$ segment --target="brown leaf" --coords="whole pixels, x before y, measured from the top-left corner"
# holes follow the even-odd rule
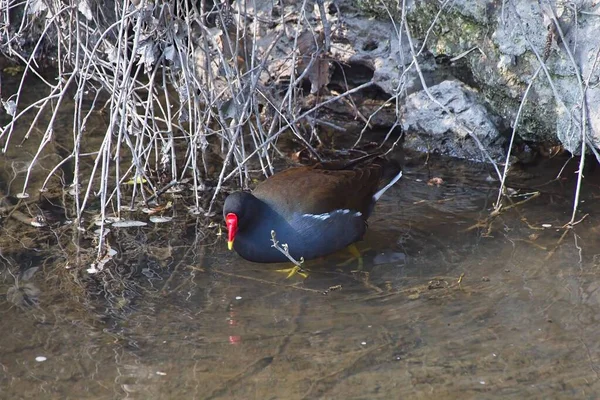
[[[322,51],[324,44],[324,33],[320,31],[317,38],[312,31],[306,31],[299,35],[297,44],[300,55],[300,60],[298,64],[298,71],[301,75],[308,67],[309,69],[307,76],[311,83],[311,94],[317,93],[323,87],[329,84],[330,80],[330,61]]]
[[[301,56],[309,56],[317,50],[318,37],[316,41],[313,32],[306,30],[298,36],[297,45],[298,50]]]
[[[311,92],[312,94],[316,93],[323,87],[327,86],[330,81],[330,65],[329,60],[325,58],[322,53],[317,60],[313,64],[308,74],[309,79],[311,83]]]

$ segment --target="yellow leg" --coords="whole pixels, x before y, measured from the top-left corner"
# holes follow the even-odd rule
[[[281,269],[276,270],[276,272],[288,273],[286,279],[288,279],[297,274],[305,278],[309,277],[308,276],[308,273],[299,266],[295,265],[291,268]]]
[[[349,264],[355,260],[356,259],[358,263],[358,267],[357,270],[362,270],[364,265],[363,259],[361,253],[356,245],[357,244],[352,244],[346,248],[350,253],[353,256],[349,259],[337,265],[340,266],[345,266]]]
[[[358,248],[355,244],[353,244],[348,247],[349,251],[353,257],[354,256],[357,260],[358,264],[358,266],[357,270],[360,271],[363,269],[364,264],[362,256]]]

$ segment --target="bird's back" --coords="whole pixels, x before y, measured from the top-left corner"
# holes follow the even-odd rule
[[[333,211],[346,209],[367,213],[372,201],[372,196],[378,189],[383,169],[380,163],[370,163],[369,164],[349,169],[341,169],[337,166],[328,164],[291,168],[274,175],[257,186],[253,192],[254,196],[268,203],[280,211],[285,213],[300,212],[310,214],[321,214]]]

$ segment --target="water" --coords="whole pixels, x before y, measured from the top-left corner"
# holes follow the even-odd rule
[[[576,162],[571,160],[560,179],[554,180],[566,159],[556,159],[514,172],[510,185],[525,194],[537,191],[541,194],[489,220],[490,212],[497,195],[498,182],[489,182],[490,171],[483,166],[432,158],[428,164],[418,157],[409,162],[404,178],[381,199],[369,223],[369,233],[359,245],[365,258],[363,270],[343,252],[309,264],[309,278],[286,278],[273,267],[248,263],[226,249],[225,241],[181,213],[171,224],[117,231],[112,239],[121,253],[113,276],[105,275],[94,282],[79,277],[77,284],[63,254],[72,248],[57,248],[56,242],[66,243],[56,232],[30,229],[10,219],[3,220],[0,265],[0,317],[0,399],[36,398],[61,399],[255,399],[526,398],[597,398],[599,394],[600,346],[597,335],[600,306],[600,247],[597,223],[600,180],[594,170],[586,174],[580,217],[590,214],[571,231],[561,228],[570,219]],[[444,179],[440,186],[427,184],[434,176]],[[17,279],[19,270],[30,271]]]

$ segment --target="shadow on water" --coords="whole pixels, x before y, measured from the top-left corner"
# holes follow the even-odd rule
[[[596,220],[600,210],[595,200],[600,195],[598,173],[586,175],[581,215],[590,215],[567,234],[561,226],[570,219],[575,162],[571,162],[561,179],[553,180],[565,160],[550,161],[514,173],[510,186],[525,194],[537,191],[541,194],[486,222],[497,193],[498,182],[489,182],[489,171],[483,166],[432,159],[426,168],[419,159],[407,167],[404,179],[382,198],[371,219],[365,240],[359,244],[364,254],[364,269],[356,271],[356,262],[343,252],[311,263],[308,279],[286,279],[271,266],[248,263],[226,250],[223,240],[214,235],[203,248],[195,242],[195,227],[182,218],[168,226],[140,228],[130,235],[131,243],[117,239],[122,253],[143,249],[130,282],[110,292],[135,292],[135,296],[102,297],[107,285],[116,285],[108,276],[96,280],[97,302],[63,286],[53,274],[60,257],[45,258],[41,241],[26,242],[20,227],[3,220],[2,235],[12,235],[23,250],[0,253],[0,292],[6,296],[0,305],[0,398],[91,398],[196,399],[431,398],[504,398],[595,397],[600,391],[598,380],[600,346],[596,334],[600,309],[600,245]],[[444,179],[440,185],[428,184],[435,176]],[[128,272],[129,264],[117,266]],[[529,197],[515,197],[515,203]]]

